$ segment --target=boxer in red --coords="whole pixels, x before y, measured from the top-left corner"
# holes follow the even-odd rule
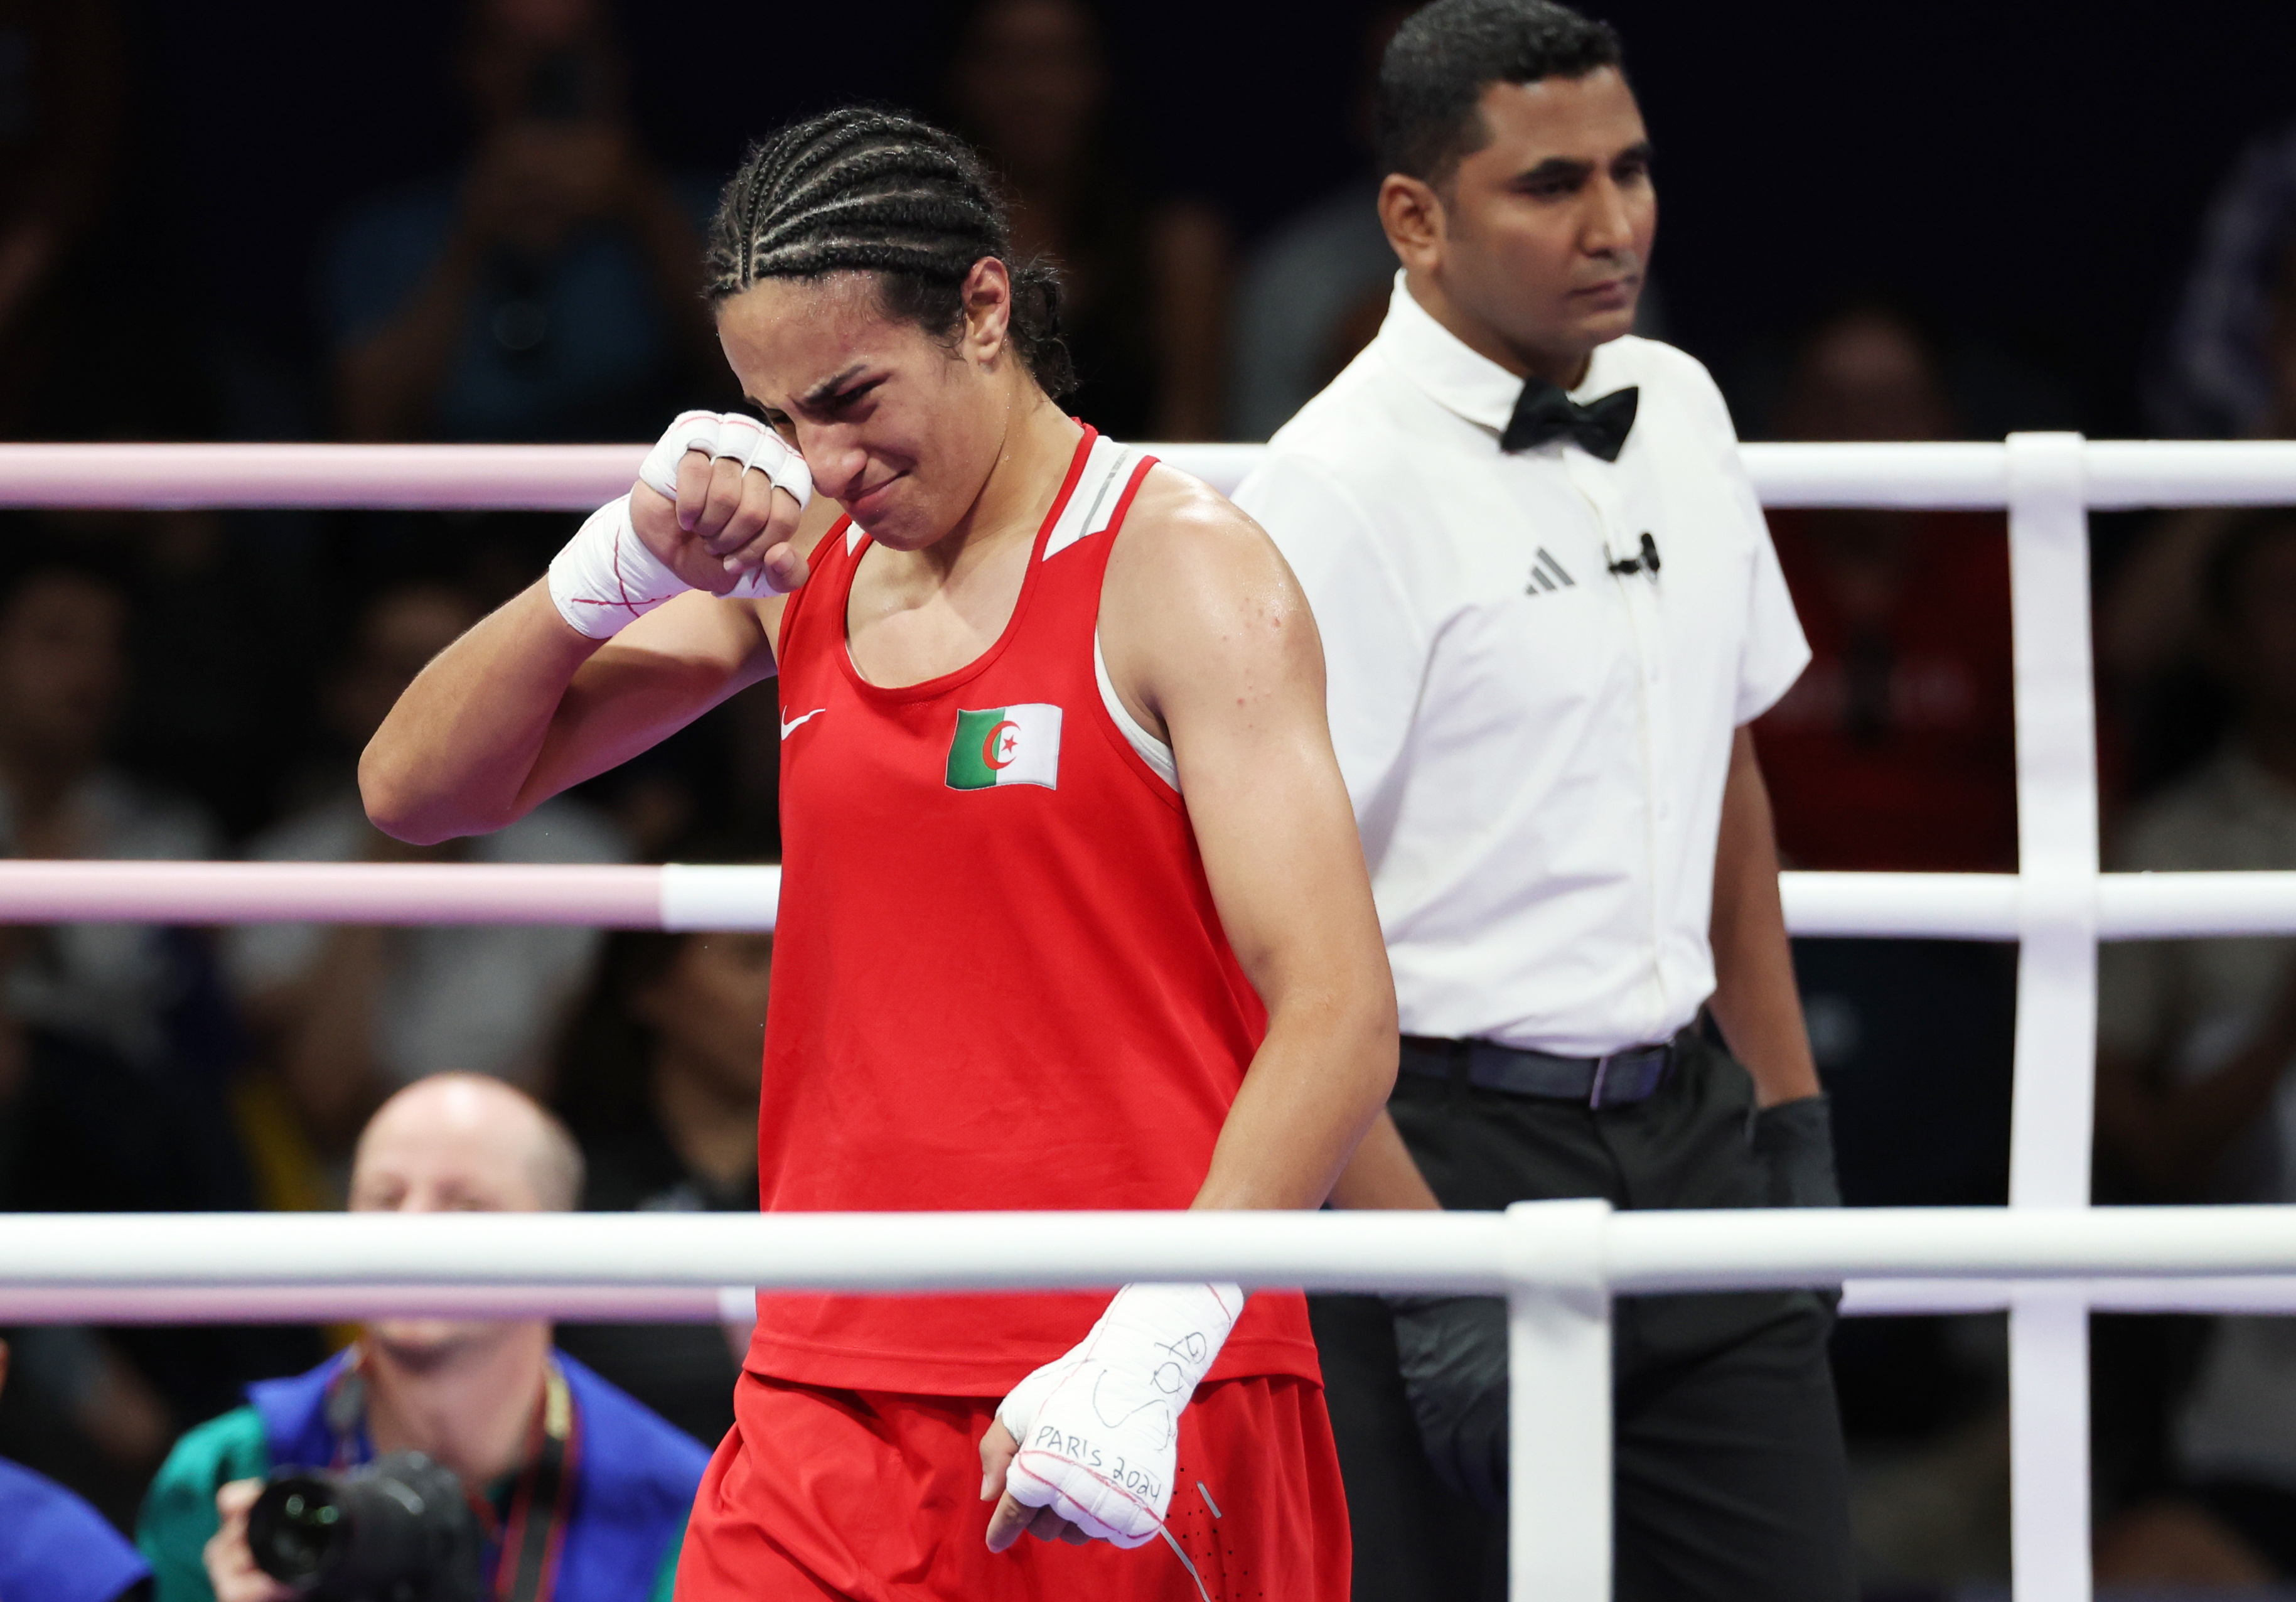
[[[699,413],[677,420],[627,497],[596,513],[539,583],[445,652],[410,688],[365,756],[361,777],[377,824],[417,842],[488,829],[643,749],[742,687],[780,672],[785,867],[759,1125],[762,1205],[773,1210],[1018,1210],[1182,1208],[1315,1208],[1329,1195],[1389,1092],[1398,1056],[1392,991],[1350,810],[1326,734],[1320,645],[1292,576],[1259,529],[1206,488],[1063,415],[1057,281],[1042,264],[1015,261],[993,185],[959,141],[913,119],[856,110],[797,125],[754,151],[724,197],[709,259],[722,346],[767,425]],[[696,1503],[679,1575],[681,1598],[1341,1599],[1349,1584],[1345,1509],[1301,1298],[1224,1285],[1136,1285],[1115,1295],[765,1295],[735,1412]],[[1368,1147],[1349,1179],[1403,1157]]]

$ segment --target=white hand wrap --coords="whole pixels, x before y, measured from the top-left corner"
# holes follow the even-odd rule
[[[801,511],[809,505],[814,487],[807,464],[773,430],[746,415],[692,411],[680,415],[643,461],[638,480],[675,502],[678,496],[677,479],[681,460],[688,450],[701,452],[713,462],[729,457],[739,461],[746,470],[763,472],[771,482],[794,497]]]
[[[1007,1473],[1006,1490],[1024,1506],[1049,1507],[1089,1535],[1127,1549],[1152,1540],[1161,1527],[1173,1486],[1178,1417],[1212,1364],[1244,1305],[1244,1294],[1237,1285],[1131,1285],[1122,1289],[1083,1342],[1067,1355],[1029,1375],[1001,1403],[997,1416],[1019,1444]]]
[[[690,587],[644,544],[632,525],[628,496],[622,497],[594,512],[550,565],[548,582],[553,600],[570,625],[592,638],[608,639],[623,627]],[[747,471],[760,471],[778,488],[792,495],[802,510],[812,497],[812,481],[803,460],[770,430],[748,416],[695,411],[681,415],[643,461],[638,479],[674,502],[677,497],[677,469],[687,450],[701,451],[713,460],[736,458]],[[775,594],[760,568],[746,572],[726,595],[758,599]]]

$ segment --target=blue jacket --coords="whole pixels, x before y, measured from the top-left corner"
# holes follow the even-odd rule
[[[676,1550],[709,1456],[706,1448],[562,1351],[554,1354],[574,1401],[578,1445],[573,1509],[558,1569],[554,1602],[624,1602],[650,1594],[666,1552]],[[250,1385],[249,1401],[262,1420],[274,1466],[326,1465],[336,1459],[339,1442],[324,1415],[328,1386],[349,1359],[347,1352],[302,1376]],[[347,1443],[348,1461],[363,1461],[369,1454],[362,1428],[359,1441]]]
[[[135,1548],[89,1505],[70,1491],[14,1462],[0,1457],[0,1598],[7,1602],[111,1602],[151,1573]]]

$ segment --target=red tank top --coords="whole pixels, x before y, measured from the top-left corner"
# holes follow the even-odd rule
[[[1011,620],[984,655],[951,675],[894,689],[863,681],[847,647],[848,596],[868,538],[842,521],[823,540],[782,624],[782,815],[785,859],[760,1100],[759,1188],[766,1211],[1185,1209],[1201,1187],[1226,1113],[1265,1030],[1265,1010],[1225,939],[1181,796],[1134,750],[1103,703],[1095,659],[1103,575],[1120,523],[1152,460],[1086,430],[1040,531]],[[1106,1302],[1105,1294],[761,1295],[750,1368],[799,1383],[941,1395],[996,1396],[1080,1340]],[[1211,1373],[1319,1376],[1301,1296],[1255,1294]]]

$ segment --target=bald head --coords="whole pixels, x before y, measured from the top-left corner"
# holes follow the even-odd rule
[[[426,1077],[396,1094],[375,1113],[359,1138],[353,1167],[349,1204],[354,1211],[570,1211],[578,1205],[583,1180],[583,1160],[565,1128],[526,1094],[497,1080],[475,1074],[448,1073]]]

